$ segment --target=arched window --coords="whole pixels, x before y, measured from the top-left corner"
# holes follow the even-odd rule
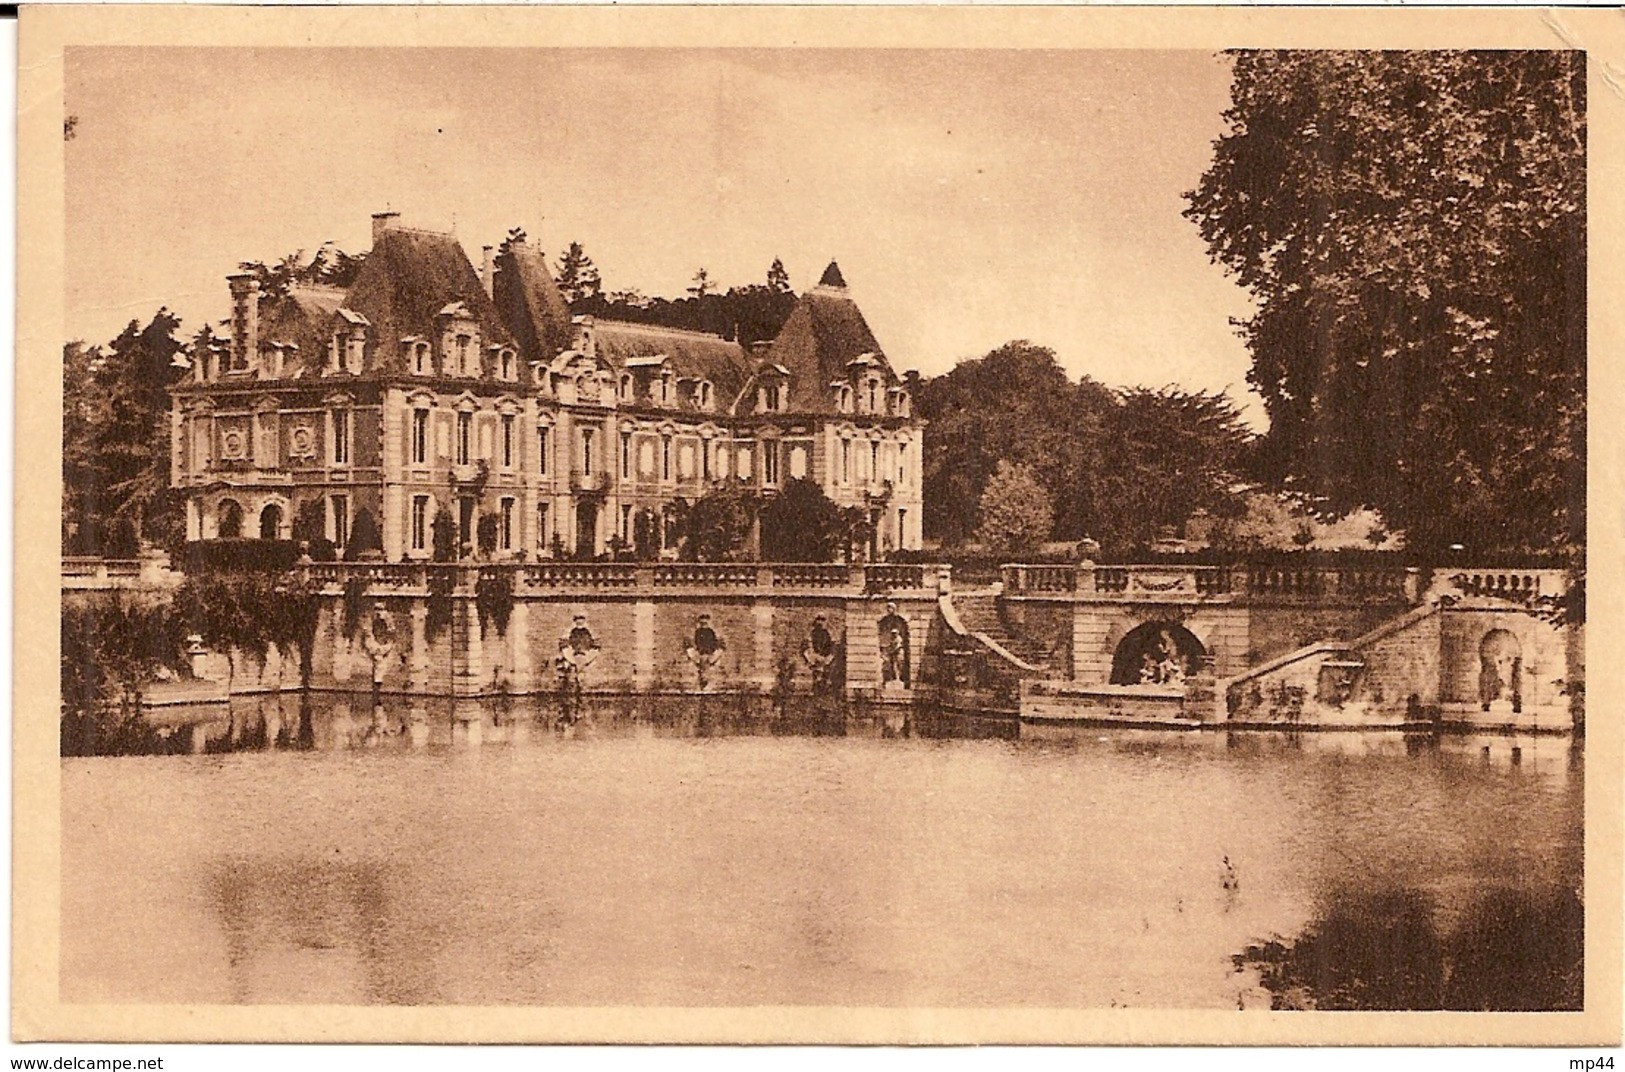
[[[276,503],[270,503],[265,506],[260,514],[259,525],[259,537],[263,540],[279,540],[282,521],[282,510]]]
[[[217,537],[224,539],[240,538],[242,534],[243,511],[239,503],[229,498],[220,501],[217,508]]]

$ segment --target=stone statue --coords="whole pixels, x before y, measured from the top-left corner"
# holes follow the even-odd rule
[[[381,691],[389,658],[394,650],[393,631],[387,618],[381,613],[375,616],[370,627],[365,633],[363,639],[363,648],[370,660],[372,672],[372,690],[375,695]]]
[[[571,628],[561,635],[559,641],[559,654],[555,665],[562,679],[575,678],[577,682],[598,656],[600,647],[596,637],[588,625],[585,614],[577,614],[573,616]]]
[[[710,685],[710,672],[721,659],[725,644],[712,627],[710,614],[701,614],[689,643],[685,650],[686,657],[695,668],[698,686],[704,692]]]
[[[878,625],[882,675],[882,687],[886,689],[906,689],[911,688],[909,628],[906,618],[899,615],[896,602],[888,601],[886,605],[886,614],[879,620]]]
[[[828,630],[825,616],[820,614],[815,616],[813,624],[801,648],[801,657],[811,673],[813,692],[827,691],[830,683],[830,676],[836,656],[835,642]]]

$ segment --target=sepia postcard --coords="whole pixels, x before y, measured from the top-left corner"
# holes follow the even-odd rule
[[[903,7],[237,8],[25,7],[21,17],[12,1034],[19,1041],[1620,1045],[1622,690],[1618,665],[1585,641],[1619,635],[1619,456],[1625,31],[1617,12],[1578,10]]]

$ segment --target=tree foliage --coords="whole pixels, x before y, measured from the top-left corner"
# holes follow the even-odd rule
[[[1244,52],[1236,52],[1227,129],[1186,210],[1218,261],[1252,294],[1258,311],[1239,326],[1254,358],[1249,378],[1264,397],[1271,423],[1260,457],[1264,469],[1331,515],[1369,506],[1405,532],[1410,547],[1435,550],[1459,541],[1482,553],[1581,544],[1584,526],[1585,204],[1585,63],[1579,52]]]
[[[602,289],[600,273],[579,242],[571,242],[558,261],[555,281],[565,300],[573,305],[597,297]],[[519,237],[524,238],[521,231]]]
[[[758,496],[738,481],[719,481],[697,500],[691,501],[680,499],[676,500],[673,516],[679,538],[680,556],[684,561],[707,562],[737,562],[748,557],[750,533],[761,504]]]
[[[775,260],[767,272],[767,283],[732,287],[723,292],[707,273],[681,298],[646,297],[633,290],[619,290],[606,295],[599,290],[570,300],[573,313],[703,332],[736,341],[743,346],[775,337],[797,302],[782,262]]]
[[[86,553],[104,553],[114,527],[133,529],[135,537],[166,546],[178,546],[184,536],[184,519],[180,501],[169,489],[170,428],[168,387],[184,373],[184,364],[175,363],[184,346],[177,336],[181,321],[166,309],[160,309],[145,326],[135,319],[105,347],[88,347],[75,341],[64,348],[63,471],[63,511],[65,546]]]
[[[296,250],[274,261],[248,261],[239,263],[239,270],[253,276],[258,282],[262,296],[273,298],[285,296],[291,285],[316,285],[347,288],[354,283],[365,261],[366,253],[350,254],[327,242],[306,261],[303,250]]]
[[[851,520],[823,491],[815,481],[796,477],[785,483],[780,493],[762,508],[760,518],[760,538],[762,559],[774,562],[832,562],[844,551],[850,538]]]
[[[1026,468],[1051,497],[1055,522],[1044,538],[1096,538],[1108,552],[1148,545],[1162,527],[1179,527],[1198,509],[1223,516],[1236,510],[1250,438],[1228,396],[1174,389],[1113,391],[1093,381],[1071,382],[1049,349],[1018,340],[923,383],[917,398],[919,414],[930,422],[923,459],[926,533],[952,544],[971,538],[984,489],[1002,461]]]
[[[781,259],[775,257],[767,271],[767,287],[777,293],[790,293],[791,287],[788,272]]]
[[[1000,555],[1017,555],[1034,551],[1049,536],[1053,523],[1053,506],[1051,496],[1027,466],[1002,461],[986,484],[979,499],[977,533],[979,540]]]

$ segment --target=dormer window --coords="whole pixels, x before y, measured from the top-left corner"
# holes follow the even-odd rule
[[[454,344],[454,350],[456,366],[458,373],[465,376],[473,374],[473,340],[471,336],[466,334],[460,334],[455,337]]]
[[[618,396],[622,402],[631,402],[634,398],[634,380],[631,373],[622,373],[619,379]]]
[[[841,412],[848,413],[853,412],[853,392],[850,386],[843,385],[840,389],[839,396],[839,407]]]
[[[708,381],[702,381],[699,383],[697,396],[699,408],[703,410],[711,410],[713,403],[713,391],[712,384]]]
[[[672,379],[669,371],[663,371],[659,380],[659,401],[662,406],[670,405]]]
[[[409,336],[401,340],[408,357],[409,365],[412,373],[416,375],[431,375],[433,370],[431,350],[427,341],[415,336]]]
[[[909,394],[905,391],[899,390],[896,395],[896,412],[899,416],[907,417],[911,416],[911,400]]]
[[[516,354],[511,348],[502,348],[499,354],[499,370],[500,378],[506,381],[513,381],[516,377]]]
[[[872,413],[880,412],[878,405],[878,381],[871,379],[867,381],[867,401],[868,407],[867,412]]]

